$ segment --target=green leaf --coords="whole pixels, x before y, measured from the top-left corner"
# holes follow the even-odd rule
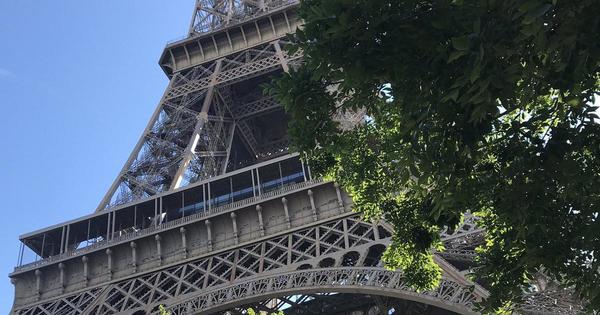
[[[524,27],[521,28],[520,32],[525,35],[529,37],[535,34],[539,31],[539,28],[537,24],[525,24]]]
[[[537,7],[539,6],[540,0],[526,0],[520,2],[517,8],[518,11],[523,12],[528,12],[533,10]]]
[[[579,98],[573,98],[567,101],[568,106],[569,105],[573,107],[578,107],[581,103]]]
[[[462,36],[460,37],[453,37],[452,40],[452,44],[455,49],[460,51],[464,51],[469,49],[470,42],[468,38],[466,36]]]
[[[448,64],[451,63],[456,60],[463,56],[464,56],[468,53],[465,51],[453,51],[449,56],[447,62]]]
[[[526,25],[531,24],[534,20],[543,15],[551,8],[553,7],[552,4],[547,3],[542,5],[541,5],[536,8],[528,13],[526,15],[522,23]]]
[[[479,63],[477,63],[475,67],[473,69],[470,74],[470,82],[472,83],[476,81],[480,76],[481,68],[481,64]]]
[[[459,89],[455,89],[453,90],[441,99],[441,102],[447,102],[450,100],[454,101],[455,103],[458,98],[459,94]]]
[[[474,21],[473,26],[473,32],[476,34],[480,34],[481,30],[481,18],[478,18]]]
[[[477,250],[477,276],[491,293],[482,306],[486,315],[518,305],[524,291],[536,277],[537,267],[543,265],[547,276],[574,290],[573,294],[590,303],[590,310],[600,310],[600,279],[592,253],[599,253],[597,212],[600,201],[600,126],[588,104],[594,91],[600,91],[597,69],[600,53],[596,45],[599,5],[597,0],[563,1],[549,8],[550,0],[522,0],[424,1],[397,1],[301,0],[298,10],[305,24],[293,42],[305,56],[269,91],[288,113],[288,132],[293,150],[304,152],[312,173],[339,182],[353,199],[353,209],[373,218],[382,218],[393,227],[392,240],[383,258],[387,268],[402,268],[407,285],[421,289],[434,285],[438,276],[431,255],[432,250],[441,246],[438,233],[444,226],[456,226],[455,218],[465,211],[478,214],[477,226],[485,229],[485,240]],[[331,119],[332,113],[350,109],[366,109],[368,122],[347,130]],[[376,94],[386,85],[393,87],[388,102]],[[335,21],[343,14],[347,15],[347,21]],[[263,136],[269,138],[272,131],[265,129]]]

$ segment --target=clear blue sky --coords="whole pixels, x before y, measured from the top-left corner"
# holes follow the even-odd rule
[[[7,314],[12,304],[14,291],[7,276],[17,262],[18,235],[93,212],[95,208],[129,155],[158,102],[167,83],[166,77],[156,63],[166,42],[186,34],[194,0],[126,0],[77,1],[2,0],[0,6],[0,210],[3,215],[0,236],[1,245],[0,276],[0,313]]]

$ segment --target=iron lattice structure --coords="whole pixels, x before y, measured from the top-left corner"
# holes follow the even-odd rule
[[[300,57],[299,53],[291,56],[281,49],[281,38],[296,25],[295,16],[289,16],[285,10],[297,5],[297,1],[241,0],[198,0],[195,5],[188,36],[180,47],[176,42],[166,49],[167,58],[161,58],[161,64],[170,77],[170,83],[135,148],[99,206],[98,211],[178,188],[205,178],[212,177],[234,169],[287,151],[288,143],[285,132],[281,132],[272,140],[255,131],[261,122],[256,123],[254,118],[279,109],[279,105],[270,98],[263,96],[255,82],[250,90],[232,87],[237,83],[282,70],[287,71]],[[191,66],[178,72],[175,57],[181,46]],[[274,21],[269,13],[283,11],[286,23],[283,28]],[[240,27],[238,33],[234,34],[226,28],[248,21],[255,29],[250,30]],[[236,49],[235,35],[243,37],[244,49]],[[246,150],[236,150],[236,132]],[[269,25],[259,24],[256,19],[267,16]],[[218,36],[226,33],[227,42],[223,45]],[[210,62],[194,62],[195,55]],[[193,39],[203,38],[204,42]]]
[[[194,9],[188,33],[189,37],[213,31],[243,22],[268,12],[273,11],[286,6],[297,4],[299,0],[196,0]]]
[[[301,23],[296,14],[297,1],[269,0],[197,0],[187,38],[168,44],[159,61],[170,82],[139,141],[95,213],[21,236],[22,247],[33,251],[39,258],[31,262],[21,261],[10,276],[16,288],[12,314],[158,314],[158,305],[164,305],[173,314],[245,314],[248,307],[267,312],[283,310],[288,314],[455,314],[475,314],[475,304],[489,296],[483,284],[466,277],[475,266],[475,249],[483,240],[484,231],[477,226],[477,218],[467,213],[460,229],[441,233],[447,250],[434,256],[444,273],[439,288],[425,292],[417,292],[407,285],[403,272],[386,270],[380,258],[391,241],[393,228],[384,221],[368,222],[352,211],[352,200],[337,184],[313,177],[310,170],[289,148],[286,130],[287,117],[278,103],[262,94],[259,85],[301,63],[301,53],[290,55],[282,48],[286,34],[294,31]],[[537,290],[525,296],[525,303],[515,311],[526,314],[570,314],[580,311],[582,306],[557,287],[539,285]],[[351,128],[362,120],[363,112],[337,114],[342,128]]]
[[[280,105],[271,98],[262,96],[260,90],[251,91],[245,95],[236,95],[231,86],[235,83],[281,69],[281,62],[293,62],[299,59],[300,54],[289,56],[281,50],[280,42],[276,41],[222,58],[210,64],[197,66],[185,73],[174,74],[160,103],[142,137],[100,206],[99,210],[133,201],[217,175],[263,158],[287,152],[288,141],[284,133],[280,138],[267,141],[258,137],[251,122],[253,118],[277,110],[281,111]],[[248,152],[241,160],[236,160],[232,155],[232,147],[236,130]]]

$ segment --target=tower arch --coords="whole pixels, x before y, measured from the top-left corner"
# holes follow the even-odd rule
[[[443,278],[438,288],[428,292],[417,292],[409,287],[403,279],[401,272],[374,267],[336,267],[332,268],[322,268],[264,275],[197,294],[184,300],[171,305],[167,305],[167,309],[174,315],[193,314],[208,314],[232,309],[260,301],[282,297],[303,294],[324,294],[328,293],[345,294],[355,293],[411,301],[435,307],[459,314],[476,314],[473,310],[474,303],[481,299],[473,291],[471,287],[460,283],[448,277]]]

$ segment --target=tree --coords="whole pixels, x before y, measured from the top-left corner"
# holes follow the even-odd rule
[[[486,231],[486,242],[479,250],[480,267],[476,276],[489,284],[491,295],[485,304],[488,310],[508,308],[519,299],[533,274],[541,268],[562,284],[573,287],[578,296],[596,310],[600,309],[600,224],[598,217],[600,198],[600,127],[593,96],[599,92],[600,54],[600,1],[594,0],[354,0],[303,0],[298,11],[305,25],[292,36],[292,50],[301,49],[305,55],[303,64],[265,88],[285,107],[290,117],[289,132],[295,150],[305,153],[313,171],[337,181],[352,195],[355,209],[373,218],[383,217],[395,227],[393,242],[384,255],[388,267],[404,269],[411,284],[419,290],[430,288],[440,279],[440,269],[432,262],[432,249],[443,250],[439,235],[443,228],[456,228],[465,212],[476,213]],[[364,123],[349,130],[343,128],[332,118],[336,113],[363,110],[366,114]]]
[[[161,304],[160,306],[159,304],[159,315],[171,315],[171,313],[164,307],[165,306]]]
[[[267,314],[264,312],[258,312],[253,309],[254,308],[249,308],[246,310],[246,314],[249,315],[254,315]],[[276,313],[272,313],[269,315],[284,315],[284,312],[282,311],[280,311]]]

